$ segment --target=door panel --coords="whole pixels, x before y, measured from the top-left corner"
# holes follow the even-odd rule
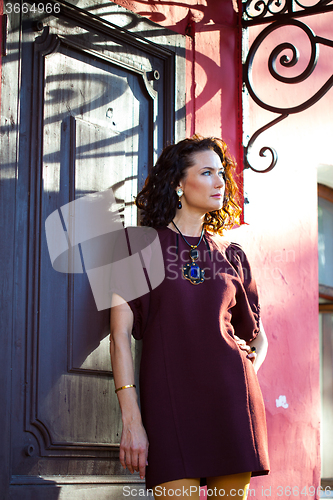
[[[77,454],[77,446],[95,456],[117,446],[121,430],[117,399],[110,381],[110,363],[108,335],[109,310],[97,311],[86,275],[57,273],[51,265],[43,229],[45,219],[57,208],[87,194],[112,188],[119,205],[126,226],[136,224],[136,211],[132,200],[137,192],[139,171],[143,176],[148,172],[149,146],[155,141],[151,133],[155,125],[151,121],[154,98],[147,92],[142,74],[127,63],[123,68],[120,60],[113,63],[106,51],[98,57],[85,47],[79,51],[77,36],[75,49],[70,42],[64,42],[47,31],[42,39],[44,70],[38,82],[43,93],[42,162],[42,179],[40,203],[41,216],[39,276],[37,294],[39,310],[35,341],[41,355],[36,360],[32,398],[34,418],[28,423],[40,431],[45,439],[40,444],[43,455],[52,455],[55,447]],[[109,419],[109,407],[115,408],[115,418]],[[152,62],[146,57],[146,68]],[[40,55],[37,41],[35,51]],[[79,375],[84,370],[85,376]]]
[[[68,203],[95,192],[112,188],[116,201],[116,207],[125,225],[137,225],[137,217],[134,199],[155,159],[165,143],[173,139],[176,95],[180,95],[174,72],[181,44],[175,34],[159,27],[149,25],[157,40],[163,31],[162,39],[168,43],[160,45],[121,29],[110,23],[110,11],[107,20],[61,3],[62,9],[58,17],[53,15],[43,20],[43,31],[35,37],[26,26],[22,44],[33,66],[22,64],[22,89],[31,89],[31,99],[21,103],[22,127],[28,130],[20,155],[22,165],[29,166],[30,178],[27,218],[29,225],[27,272],[27,293],[22,295],[27,313],[25,328],[25,354],[14,358],[14,373],[12,455],[11,498],[39,498],[40,492],[50,488],[58,498],[76,498],[75,492],[84,489],[86,497],[111,498],[119,496],[120,485],[141,482],[136,478],[125,476],[118,460],[121,426],[119,405],[114,390],[109,354],[109,310],[97,311],[86,273],[74,274],[59,273],[52,268],[45,237],[45,220],[52,213]],[[136,372],[139,364],[139,347],[133,344]],[[111,4],[114,14],[127,12]],[[152,70],[158,71],[159,79],[154,80]],[[114,484],[113,494],[105,485]],[[88,493],[82,485],[91,484]],[[24,389],[17,398],[17,387]],[[142,27],[147,27],[147,22],[140,20]]]

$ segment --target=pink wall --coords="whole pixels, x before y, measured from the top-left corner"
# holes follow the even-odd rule
[[[248,170],[244,174],[244,187],[250,202],[245,208],[245,225],[234,231],[232,238],[242,243],[253,262],[261,296],[263,322],[270,342],[267,359],[258,374],[266,404],[272,472],[269,476],[256,478],[250,482],[257,498],[316,498],[308,488],[320,485],[319,426],[318,287],[317,262],[317,215],[316,170],[318,163],[333,163],[328,135],[333,136],[332,112],[333,90],[322,101],[303,113],[291,116],[266,133],[260,145],[274,146],[279,154],[278,164],[272,172],[263,175]],[[187,95],[187,134],[220,135],[227,141],[240,166],[242,162],[241,144],[242,138],[240,49],[240,32],[231,1],[191,1],[186,3],[148,0],[135,1],[117,0],[117,3],[182,34],[188,33],[186,85]],[[265,44],[254,67],[254,79],[261,92],[270,103],[283,106],[302,101],[320,87],[327,74],[332,75],[332,49],[322,50],[320,64],[314,75],[300,86],[274,83],[267,70],[267,62],[271,49],[286,40],[290,30],[286,28]],[[277,116],[262,110],[250,101],[250,120],[246,130],[250,134]],[[332,13],[310,20],[317,35],[329,37],[333,20]],[[303,35],[295,34],[300,49],[308,49],[307,42]],[[306,52],[298,63],[304,68]],[[253,28],[249,31],[252,39],[257,31]],[[285,396],[286,404],[278,406]]]
[[[257,269],[256,273],[262,297],[263,319],[270,341],[267,359],[259,374],[267,411],[272,474],[266,478],[254,479],[253,484],[271,488],[271,498],[277,498],[277,491],[283,494],[278,498],[290,498],[288,486],[294,489],[294,497],[303,490],[305,498],[316,498],[308,488],[320,486],[320,415],[317,248],[317,188],[316,168],[321,164],[333,165],[331,141],[333,134],[333,88],[318,103],[301,113],[292,115],[262,135],[257,144],[256,153],[263,146],[274,146],[280,159],[272,172],[261,175],[247,170],[244,175],[244,187],[250,202],[245,208],[245,221],[250,224],[243,229],[243,239],[252,241],[249,251]],[[333,73],[333,48],[321,46],[317,67],[311,76],[300,84],[288,85],[274,81],[267,69],[267,62],[272,49],[283,42],[291,42],[299,49],[300,60],[292,69],[279,68],[285,76],[295,76],[305,69],[310,57],[310,42],[300,29],[289,26],[274,32],[264,43],[253,66],[256,91],[270,104],[285,107],[302,103],[314,95]],[[327,13],[319,16],[302,18],[302,21],[312,28],[316,35],[332,39],[333,13]],[[250,100],[249,135],[278,115],[262,110]],[[252,163],[260,169],[260,163],[266,163],[255,153]],[[275,401],[285,395],[288,407],[279,406]],[[259,30],[254,28],[250,30],[250,42]]]

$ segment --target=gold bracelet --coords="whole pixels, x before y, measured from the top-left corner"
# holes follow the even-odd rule
[[[121,390],[133,387],[134,388],[136,388],[136,385],[132,384],[128,385],[126,385],[118,388],[115,390],[115,394],[116,393]]]

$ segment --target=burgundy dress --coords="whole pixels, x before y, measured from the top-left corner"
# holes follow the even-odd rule
[[[195,285],[182,277],[182,265],[190,263],[189,248],[179,234],[168,228],[160,228],[158,232],[165,262],[165,279],[158,287],[141,297],[128,302],[134,314],[133,337],[143,340],[140,374],[140,390],[142,417],[149,441],[148,467],[146,473],[146,487],[151,488],[161,483],[182,478],[202,478],[202,485],[207,477],[252,471],[252,476],[268,474],[269,466],[264,403],[254,368],[245,351],[240,350],[234,338],[234,334],[247,341],[254,340],[259,330],[259,307],[257,289],[246,256],[239,245],[230,243],[220,236],[206,233],[198,248],[199,254],[198,264],[205,272],[205,282]],[[185,237],[190,244],[197,244],[199,237]]]

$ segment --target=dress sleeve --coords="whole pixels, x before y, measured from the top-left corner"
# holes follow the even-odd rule
[[[112,294],[118,294],[130,307],[134,315],[132,335],[135,339],[139,340],[143,338],[143,333],[148,320],[150,301],[150,282],[146,267],[150,265],[149,257],[143,263],[142,253],[152,242],[151,228],[129,227],[117,233],[112,256],[112,263],[109,282],[109,292],[112,302]]]
[[[231,323],[237,336],[247,341],[251,341],[258,335],[260,328],[260,308],[258,292],[255,280],[252,274],[251,267],[245,253],[240,245],[231,242],[226,252],[227,258],[239,277],[240,285],[236,292],[236,304],[232,307],[230,311],[232,315]]]
[[[131,309],[134,317],[132,335],[137,340],[142,340],[144,332],[148,319],[149,313],[150,297],[150,293],[146,294],[133,300],[127,302]]]

